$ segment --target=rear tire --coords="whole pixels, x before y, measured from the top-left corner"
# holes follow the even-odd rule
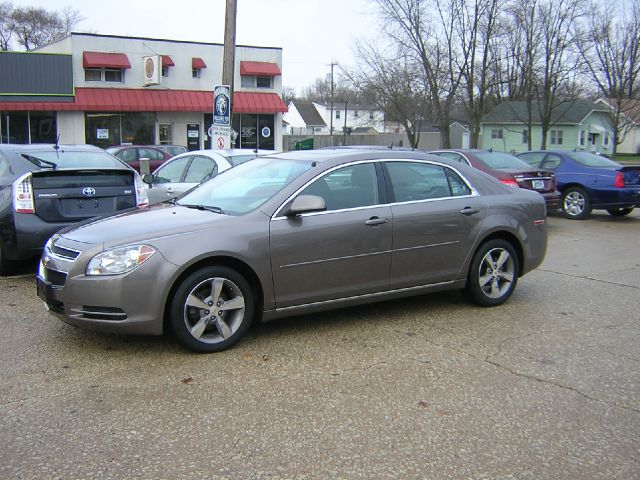
[[[227,349],[237,343],[249,328],[253,320],[255,312],[254,296],[250,285],[244,277],[233,269],[222,266],[211,266],[197,270],[184,279],[178,288],[172,302],[170,313],[170,323],[177,340],[184,346],[196,352],[215,352]]]
[[[607,209],[607,212],[612,216],[616,217],[620,217],[625,216],[631,213],[634,209],[633,207],[629,208],[623,208]]]
[[[590,216],[592,208],[589,196],[583,188],[576,186],[568,187],[563,193],[562,198],[562,211],[564,216],[569,219],[578,220],[583,220]]]
[[[520,268],[517,254],[512,244],[505,240],[495,239],[482,244],[476,252],[471,263],[470,269],[465,289],[466,296],[476,304],[487,307],[496,306],[505,302],[511,295],[516,286]]]

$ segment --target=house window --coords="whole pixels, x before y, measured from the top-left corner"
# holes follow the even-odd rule
[[[358,110],[354,110],[354,117],[358,117],[359,115],[359,114]]]
[[[92,81],[99,82],[102,80],[102,73],[101,69],[97,68],[87,68],[89,69],[85,69],[85,81],[90,82]]]
[[[200,69],[197,69],[193,68],[192,71],[192,78],[200,78]]]
[[[256,79],[256,87],[259,88],[272,88],[272,77],[264,76],[257,76]]]
[[[609,132],[605,132],[603,135],[603,145],[606,149],[607,148],[609,147],[610,137]]]
[[[585,132],[584,130],[580,130],[579,133],[579,145],[582,147],[586,146],[585,145]]]
[[[341,112],[340,110],[336,110],[335,114],[335,118],[338,119],[342,118],[341,117]]]
[[[563,131],[561,130],[551,130],[550,133],[550,144],[555,145],[562,145],[563,141]]]
[[[369,112],[369,119],[372,120],[374,119],[374,112],[373,110]]]
[[[501,129],[492,129],[491,132],[491,138],[494,139],[503,139],[503,130]]]
[[[246,88],[254,88],[255,86],[255,77],[251,76],[241,76],[241,87]]]
[[[524,144],[528,144],[529,142],[529,133],[527,129],[523,129],[525,130],[522,130],[522,143]]]
[[[168,77],[168,67],[166,66],[162,66],[161,73],[162,76],[164,77]]]
[[[123,81],[123,70],[121,69],[106,69],[105,67],[104,74],[104,81],[107,82],[117,82],[122,83]]]

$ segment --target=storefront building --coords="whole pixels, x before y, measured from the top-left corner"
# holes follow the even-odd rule
[[[60,143],[87,143],[103,147],[122,144],[170,144],[183,145],[190,149],[210,148],[212,142],[207,133],[212,122],[213,86],[221,83],[223,46],[218,44],[74,33],[62,40],[33,52],[0,52],[0,142],[5,143],[53,143],[58,137]],[[234,146],[242,148],[282,149],[282,114],[288,110],[281,98],[282,86],[281,73],[282,49],[269,47],[236,46],[232,126],[237,134]]]

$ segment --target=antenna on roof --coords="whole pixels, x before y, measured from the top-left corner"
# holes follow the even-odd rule
[[[491,146],[489,149],[490,154],[491,153],[493,152],[493,148]]]
[[[56,138],[56,142],[54,146],[54,148],[56,151],[60,149],[59,143],[60,137],[60,135],[59,132]]]
[[[393,149],[393,141],[391,144],[387,146],[387,148],[392,149]]]

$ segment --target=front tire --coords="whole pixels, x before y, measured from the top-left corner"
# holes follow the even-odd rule
[[[176,292],[170,309],[170,325],[177,339],[183,346],[197,352],[215,352],[227,349],[237,343],[250,327],[255,313],[255,303],[251,286],[243,276],[233,269],[222,266],[210,266],[196,271],[183,280]]]
[[[576,186],[567,188],[563,193],[562,198],[562,210],[565,217],[569,219],[578,220],[586,219],[591,213],[592,208],[590,199],[588,193],[583,188]]]
[[[495,239],[482,244],[473,257],[465,289],[467,296],[476,304],[487,307],[500,305],[506,301],[511,295],[516,286],[519,273],[519,263],[517,255],[511,243],[501,239]]]
[[[623,208],[607,209],[607,212],[612,216],[616,217],[620,217],[625,216],[631,213],[634,209],[633,207],[629,208]]]

